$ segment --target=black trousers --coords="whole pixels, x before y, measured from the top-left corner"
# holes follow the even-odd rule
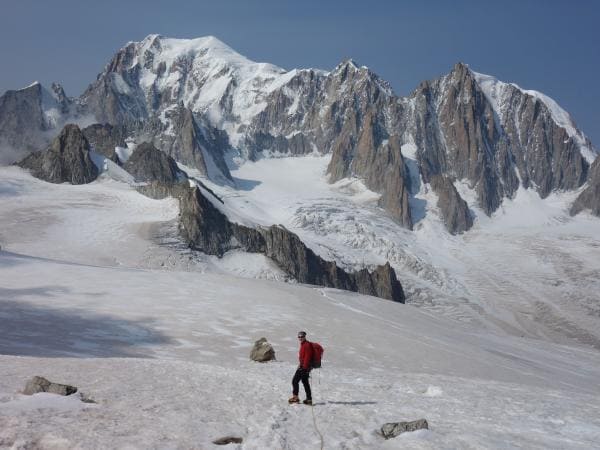
[[[299,383],[301,380],[306,394],[307,399],[312,400],[311,390],[309,382],[309,374],[310,372],[301,368],[298,368],[294,375],[292,382],[293,388],[293,395],[298,395],[299,391]]]

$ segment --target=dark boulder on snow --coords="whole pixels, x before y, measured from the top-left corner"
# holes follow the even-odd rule
[[[217,439],[212,442],[217,445],[227,445],[232,443],[239,444],[243,442],[243,439],[240,437],[228,436]]]
[[[174,159],[158,149],[152,143],[144,142],[137,146],[123,167],[128,172],[139,182],[147,182],[156,181],[166,183],[175,183],[185,177],[184,173],[178,168]]]
[[[275,360],[275,352],[271,344],[267,340],[267,339],[263,337],[256,341],[250,353],[250,359],[254,361],[261,362],[265,362]]]
[[[407,422],[387,423],[382,426],[381,431],[384,438],[388,439],[393,438],[403,433],[415,431],[421,429],[428,429],[428,423],[426,419],[420,419],[415,421]]]
[[[51,382],[45,378],[38,376],[32,377],[32,379],[28,381],[22,394],[31,395],[42,392],[52,393],[65,396],[73,394],[77,392],[78,388],[73,386]]]
[[[89,154],[90,146],[88,141],[78,126],[73,124],[68,124],[54,140],[49,148],[45,151],[33,153],[21,161],[17,165],[30,171],[33,176],[52,183],[59,183],[68,182],[74,184],[85,184],[94,181],[98,175],[98,169],[93,163]]]

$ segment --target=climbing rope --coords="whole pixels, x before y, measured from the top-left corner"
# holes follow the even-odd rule
[[[311,410],[313,419],[313,423],[316,431],[320,438],[321,443],[320,450],[324,450],[324,440],[323,436],[319,430],[316,423],[316,419],[314,411],[314,407],[315,406],[311,405]]]
[[[316,417],[314,411],[314,405],[311,405],[311,410],[313,421],[314,427],[316,431],[320,438],[321,443],[320,450],[324,450],[324,440],[323,436],[318,427],[316,421]],[[320,384],[320,371],[319,373],[319,386]],[[313,392],[314,394],[314,390],[313,388]]]

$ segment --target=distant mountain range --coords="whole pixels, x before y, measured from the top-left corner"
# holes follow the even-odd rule
[[[147,140],[178,162],[195,168],[214,182],[235,185],[228,168],[230,158],[251,159],[284,155],[331,154],[328,173],[332,182],[348,177],[360,177],[368,188],[380,194],[379,204],[402,226],[410,229],[418,219],[415,195],[425,187],[437,193],[439,212],[450,233],[463,233],[473,225],[474,215],[464,197],[465,188],[475,195],[478,208],[491,216],[507,198],[512,198],[519,188],[534,189],[543,199],[555,191],[580,191],[571,209],[572,215],[586,209],[600,216],[600,172],[598,152],[565,112],[550,97],[472,71],[466,64],[458,63],[443,77],[421,83],[409,97],[396,97],[389,84],[367,68],[347,59],[330,72],[309,69],[287,71],[269,64],[251,62],[214,37],[187,40],[151,35],[140,42],[132,42],[121,48],[85,92],[78,98],[68,98],[58,83],[47,89],[36,83],[18,91],[8,91],[0,97],[0,161],[8,164],[46,147],[67,122],[79,123],[92,148],[119,164],[117,148]]]

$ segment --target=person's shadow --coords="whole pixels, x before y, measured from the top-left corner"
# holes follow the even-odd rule
[[[372,405],[377,404],[377,402],[371,401],[324,401],[326,402],[321,402],[313,403],[313,406],[321,406],[329,404],[336,405],[349,405],[353,406],[368,405]]]
[[[327,401],[328,404],[347,405],[370,405],[377,404],[377,402],[371,401]]]

